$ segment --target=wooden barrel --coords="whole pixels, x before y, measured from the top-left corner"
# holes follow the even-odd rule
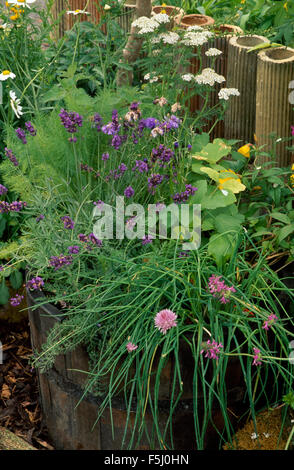
[[[56,449],[73,450],[83,449],[88,450],[119,450],[121,446],[127,420],[127,412],[123,392],[112,399],[112,419],[109,408],[105,410],[102,417],[93,428],[102,398],[89,394],[76,406],[83,393],[87,375],[79,371],[88,371],[88,357],[86,352],[81,346],[66,355],[61,354],[56,358],[53,368],[45,373],[38,373],[41,405],[43,413],[43,418]],[[173,448],[178,449],[189,450],[196,449],[194,430],[194,418],[193,379],[194,363],[189,346],[184,340],[180,350],[180,363],[184,392],[174,412],[173,421]],[[34,351],[40,351],[47,338],[48,331],[62,319],[61,312],[51,304],[45,304],[37,308],[31,309],[35,304],[35,299],[41,295],[27,291],[32,345]],[[239,413],[245,390],[242,380],[243,375],[239,362],[233,359],[227,370],[228,386],[227,390],[228,404],[232,413],[232,424],[237,424],[233,417]],[[170,394],[173,382],[173,365],[172,360],[168,360],[162,371],[159,394],[159,402],[157,412],[159,428],[163,431],[169,417]],[[219,435],[216,429],[220,431],[224,428],[224,420],[218,403],[213,406],[213,424],[208,425],[205,435],[205,448],[212,449],[217,449],[219,445]],[[126,443],[130,437],[134,426],[136,413],[136,401],[134,399],[127,428]],[[152,413],[147,406],[145,420],[149,435],[154,434],[154,425]],[[200,424],[205,412],[204,405],[205,401],[199,393],[199,403],[197,403],[197,414]],[[148,439],[143,436],[138,449],[151,449]],[[150,386],[150,395],[154,390],[154,384],[151,379]],[[160,444],[155,442],[152,449],[160,449]],[[155,356],[154,369],[159,360]],[[112,434],[112,420],[114,428],[114,438]],[[171,442],[166,442],[166,446],[171,446]],[[211,374],[211,381],[213,376],[213,368]]]
[[[170,24],[170,28],[171,28],[178,24],[181,20],[184,17],[185,13],[183,9],[175,6],[170,5],[167,5],[163,6],[154,6],[152,7],[152,11],[154,14],[158,14],[162,12],[162,11],[169,16],[171,20]]]

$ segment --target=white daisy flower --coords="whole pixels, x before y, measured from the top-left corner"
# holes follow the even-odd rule
[[[17,118],[20,118],[21,115],[23,115],[22,108],[22,106],[20,106],[20,99],[17,98],[15,92],[11,90],[9,93],[10,97],[10,104]]]
[[[71,14],[76,15],[83,14],[90,15],[90,13],[83,10],[77,9],[73,11],[67,11],[67,14]]]
[[[13,79],[17,76],[15,74],[8,70],[5,70],[0,73],[0,81],[4,81],[8,79],[9,78]]]
[[[228,100],[230,96],[240,96],[240,92],[235,88],[223,88],[219,91],[218,95],[219,99]]]
[[[218,56],[222,54],[222,51],[216,48],[212,48],[208,49],[205,53],[205,55],[209,57]]]
[[[30,8],[29,4],[31,4],[35,2],[37,0],[7,0],[8,2],[8,4],[10,4],[22,7],[26,6],[26,7]]]

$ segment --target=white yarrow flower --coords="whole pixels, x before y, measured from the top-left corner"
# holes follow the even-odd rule
[[[0,81],[4,81],[8,79],[9,78],[13,79],[17,76],[15,74],[8,70],[5,70],[0,73]]]
[[[189,73],[187,74],[185,74],[181,76],[182,80],[189,82],[193,80],[195,78],[193,74]]]
[[[225,81],[225,77],[216,73],[213,69],[209,68],[205,68],[207,69],[203,69],[201,74],[196,75],[195,80],[199,85],[207,85],[212,86],[216,83],[222,83]]]
[[[183,44],[189,46],[199,46],[204,45],[207,41],[210,36],[211,38],[212,33],[205,31],[199,32],[189,31],[184,34],[184,38],[182,41]]]
[[[219,91],[218,95],[219,99],[228,100],[230,96],[240,96],[240,92],[235,88],[223,88]]]
[[[211,57],[218,56],[222,54],[223,52],[220,50],[216,48],[212,48],[208,49],[205,53],[206,56]]]
[[[196,25],[192,25],[188,27],[187,30],[188,32],[193,31],[204,31],[203,27]]]
[[[170,21],[170,19],[168,15],[164,13],[159,13],[154,15],[153,15],[152,19],[156,21],[158,24],[162,24],[169,23]]]
[[[132,27],[137,27],[138,29],[138,34],[142,34],[151,33],[156,29],[159,27],[159,23],[152,18],[144,17],[146,16],[142,16],[132,22]]]
[[[180,38],[180,37],[177,33],[173,32],[168,32],[170,33],[165,33],[161,34],[161,38],[163,42],[163,43],[173,45],[177,43]]]
[[[10,103],[11,107],[15,114],[17,118],[20,118],[21,115],[23,115],[22,108],[22,106],[20,106],[20,99],[17,98],[15,92],[11,90],[10,91],[9,93],[10,97]]]

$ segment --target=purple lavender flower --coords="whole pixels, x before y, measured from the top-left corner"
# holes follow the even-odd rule
[[[49,261],[50,266],[54,267],[55,271],[65,266],[72,264],[73,260],[72,256],[70,255],[64,255],[62,254],[58,256],[51,256],[50,260]]]
[[[77,127],[82,127],[83,120],[82,116],[75,112],[68,112],[64,109],[62,108],[60,112],[59,116],[61,120],[62,124],[68,133],[73,134],[77,132]],[[74,142],[77,140],[76,137],[71,137],[69,140],[72,142]]]
[[[155,192],[156,187],[161,184],[163,180],[163,176],[159,174],[151,174],[151,175],[148,179],[148,188],[150,192],[152,192],[153,195]]]
[[[163,167],[173,159],[174,155],[175,155],[173,151],[162,144],[160,144],[157,148],[153,148],[152,151],[151,160],[154,164],[158,159],[160,167]]]
[[[185,187],[186,187],[186,190],[182,192],[174,194],[172,197],[172,198],[174,202],[180,204],[178,203],[186,202],[192,194],[193,195],[197,190],[197,188],[192,186],[191,184],[187,184]]]
[[[103,161],[107,161],[109,158],[109,153],[105,152],[107,153],[103,153],[101,158],[102,158]]]
[[[32,136],[36,136],[36,132],[37,133],[35,128],[33,126],[30,121],[29,121],[25,123],[26,128],[30,135]]]
[[[61,218],[61,219],[64,223],[64,228],[69,229],[73,229],[75,224],[74,225],[74,221],[68,216],[64,216],[62,217]]]
[[[88,242],[88,237],[84,234],[79,234],[78,237],[81,242]]]
[[[86,164],[81,163],[80,166],[82,171],[85,171],[89,173],[93,172],[95,170],[91,167],[90,167]]]
[[[69,253],[72,254],[78,254],[80,250],[79,246],[75,245],[73,246],[69,246],[68,249]]]
[[[10,298],[10,302],[11,306],[16,306],[20,305],[20,304],[24,298],[24,296],[22,295],[17,294],[15,295],[17,296]]]
[[[102,241],[97,238],[94,234],[95,233],[90,233],[88,238],[90,242],[91,241],[94,245],[96,245],[100,247],[102,246]]]
[[[8,213],[10,209],[10,204],[4,201],[0,201],[0,213]]]
[[[124,190],[124,194],[127,198],[131,198],[134,194],[135,192],[133,188],[131,187],[133,186],[129,186]]]
[[[140,173],[148,172],[149,168],[148,169],[148,164],[144,161],[140,160],[136,160],[135,168],[134,166],[132,169],[132,171],[138,170],[139,174]]]
[[[15,130],[17,137],[21,140],[23,144],[27,144],[26,136],[24,131],[20,128],[19,128]]]
[[[13,202],[9,204],[9,210],[13,212],[20,212],[23,208],[27,206],[27,203],[22,201],[13,201]]]
[[[36,222],[39,222],[45,218],[46,217],[42,214],[40,214],[40,215],[36,217]]]
[[[144,235],[142,239],[142,245],[144,246],[153,242],[154,237],[146,235]]]
[[[94,122],[94,126],[98,132],[101,131],[102,125],[102,118],[100,114],[99,113],[95,113],[93,120]]]
[[[27,282],[26,287],[30,289],[31,290],[41,290],[41,289],[44,285],[44,280],[41,278],[43,277],[36,276]]]
[[[103,207],[104,206],[104,202],[102,200],[98,200],[98,201],[92,203],[96,206],[101,210]]]
[[[19,163],[16,158],[12,151],[13,150],[11,150],[6,147],[5,148],[5,154],[14,165],[14,166],[18,166],[19,164]]]
[[[8,189],[4,186],[1,184],[0,185],[0,196],[6,194],[8,191]]]
[[[177,142],[174,142],[174,147],[176,150],[179,146],[179,142],[175,141]]]
[[[120,136],[116,134],[112,137],[111,146],[117,150],[121,147],[122,143],[126,140],[126,136]]]
[[[192,145],[190,144],[188,144],[187,147],[188,150],[191,150],[192,149]]]

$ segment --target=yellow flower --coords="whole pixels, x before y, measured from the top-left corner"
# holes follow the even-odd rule
[[[286,1],[283,6],[286,11],[288,11],[288,1]]]
[[[163,9],[159,12],[162,14],[166,14],[166,10],[164,9]]]
[[[250,144],[247,144],[243,146],[238,149],[239,154],[240,153],[247,158],[250,158]]]
[[[294,164],[292,164],[291,170],[294,171]]]

